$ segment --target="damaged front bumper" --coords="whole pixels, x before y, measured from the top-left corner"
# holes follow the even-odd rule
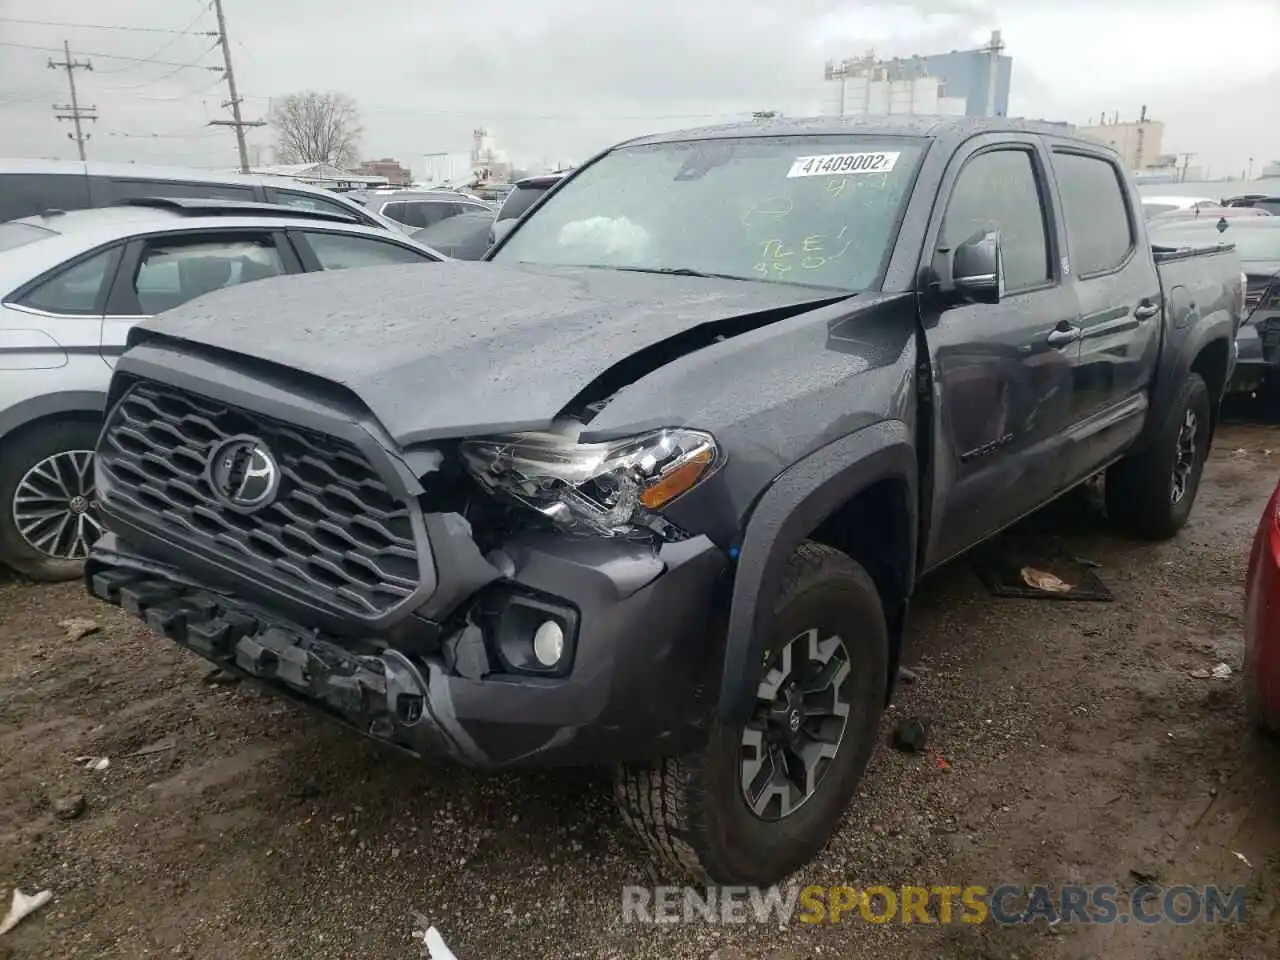
[[[477,768],[634,762],[689,750],[705,739],[720,640],[713,613],[715,593],[728,564],[723,552],[701,537],[648,550],[653,564],[637,565],[637,545],[547,537],[508,545],[508,576],[479,590],[444,624],[417,617],[380,632],[340,637],[308,628],[258,604],[189,578],[180,570],[135,550],[110,532],[99,539],[86,565],[86,583],[92,594],[144,620],[154,630],[229,671],[247,677],[383,743],[418,756],[445,756]],[[523,605],[563,611],[571,628],[562,676],[527,675],[512,669],[500,650],[503,612]],[[527,616],[513,628],[527,628]]]

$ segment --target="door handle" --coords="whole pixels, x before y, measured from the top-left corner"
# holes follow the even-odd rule
[[[1133,315],[1138,321],[1142,322],[1153,318],[1159,314],[1160,310],[1159,306],[1153,303],[1145,302],[1138,305],[1133,311]]]
[[[1082,335],[1082,330],[1078,327],[1070,326],[1072,327],[1059,327],[1050,332],[1047,337],[1047,342],[1054,346],[1066,344],[1080,340]]]

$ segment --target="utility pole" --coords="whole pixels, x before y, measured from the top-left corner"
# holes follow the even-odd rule
[[[69,48],[69,42],[64,40],[64,61],[48,60],[49,69],[65,69],[68,78],[71,101],[69,105],[54,105],[55,115],[58,120],[71,120],[74,124],[74,133],[69,133],[68,137],[76,142],[80,161],[86,161],[85,142],[90,136],[82,131],[81,120],[97,121],[96,107],[80,108],[75,81],[74,71],[78,69],[92,70],[92,64],[88,61],[76,61],[72,59]]]
[[[247,121],[242,118],[240,106],[243,100],[238,94],[234,74],[225,18],[221,0],[213,0],[217,18],[219,43],[222,49],[225,67],[225,78],[228,84],[230,99],[221,104],[225,107],[230,107],[233,119],[208,121],[210,126],[228,126],[234,129],[236,135],[241,172],[246,174],[250,172],[245,134],[245,128],[266,126],[264,121]]]
[[[989,44],[979,51],[988,55],[988,72],[986,88],[986,98],[984,116],[994,118],[997,114],[997,95],[999,82],[1000,60],[1004,48],[1001,31],[996,30],[992,32]]]

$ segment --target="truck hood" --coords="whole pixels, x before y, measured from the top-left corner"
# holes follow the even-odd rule
[[[257,281],[206,295],[134,328],[129,344],[160,339],[180,340],[297,370],[342,385],[360,398],[399,445],[471,435],[545,429],[589,384],[624,360],[683,333],[712,324],[715,334],[727,336],[846,298],[852,294],[785,284],[648,274],[596,268],[559,268],[453,261],[421,266],[371,267]]]

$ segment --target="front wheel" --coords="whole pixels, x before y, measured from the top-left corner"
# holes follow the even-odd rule
[[[834,834],[864,772],[875,741],[886,692],[889,644],[886,620],[876,587],[862,567],[845,555],[824,545],[804,543],[792,557],[773,612],[768,653],[758,682],[755,709],[743,726],[715,728],[702,751],[640,767],[620,768],[615,777],[615,794],[624,817],[662,867],[701,882],[761,886],[777,882],[812,859]]]
[[[93,453],[99,431],[96,425],[86,421],[68,420],[39,425],[5,441],[0,458],[0,562],[37,581],[60,581],[78,578],[89,549],[102,532],[97,518],[93,470]]]
[[[1123,532],[1148,540],[1164,540],[1173,537],[1187,521],[1194,503],[1209,448],[1212,411],[1209,389],[1199,374],[1190,373],[1174,399],[1153,439],[1140,450],[1110,467],[1105,477],[1105,495],[1108,520]]]

